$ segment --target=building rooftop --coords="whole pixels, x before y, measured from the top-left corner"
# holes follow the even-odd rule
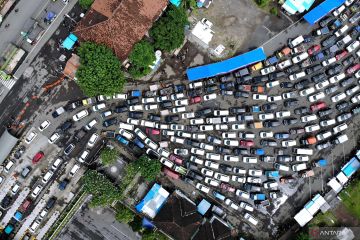
[[[82,41],[92,41],[100,44],[104,44],[112,48],[119,59],[123,61],[127,58],[134,44],[141,40],[151,27],[153,22],[157,19],[168,4],[168,0],[95,0],[91,8],[84,18],[79,24],[73,33]]]

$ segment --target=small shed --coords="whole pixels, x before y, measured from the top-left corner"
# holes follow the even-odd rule
[[[68,50],[71,50],[77,41],[78,39],[78,37],[72,33],[63,41],[62,46],[62,47]]]

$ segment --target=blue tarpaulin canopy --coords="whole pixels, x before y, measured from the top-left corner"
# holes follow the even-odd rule
[[[205,215],[207,211],[208,211],[211,206],[211,205],[207,200],[203,199],[198,205],[197,207],[197,211],[202,215]]]
[[[266,56],[262,48],[259,48],[243,54],[223,61],[215,63],[197,67],[187,69],[187,74],[189,81],[194,81],[206,78],[213,77],[218,75],[227,73],[235,70],[255,63],[266,59]]]
[[[351,176],[358,170],[360,166],[360,162],[358,161],[356,157],[354,157],[341,169],[344,174],[349,178]]]
[[[170,0],[170,4],[171,3],[177,7],[179,7],[181,3],[181,0]]]
[[[319,21],[330,12],[336,8],[337,8],[345,2],[345,0],[326,0],[320,4],[312,10],[305,15],[304,18],[308,23],[312,25]]]
[[[78,39],[77,36],[71,33],[64,41],[62,44],[62,47],[68,50],[71,50],[75,44]]]
[[[51,21],[55,16],[56,18],[56,14],[54,12],[48,11],[50,12],[47,12],[46,16],[46,20]]]

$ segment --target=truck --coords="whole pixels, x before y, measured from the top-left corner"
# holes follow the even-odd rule
[[[310,136],[306,138],[301,140],[300,143],[304,145],[309,145],[316,144],[317,142],[317,141],[316,137],[312,136]]]
[[[327,160],[325,159],[321,159],[313,163],[313,166],[316,167],[323,167],[327,166]]]
[[[339,19],[335,20],[330,26],[330,29],[333,30],[337,29],[338,28],[342,25],[341,21]]]
[[[303,178],[310,177],[315,175],[313,170],[307,170],[303,172],[302,171],[300,175],[302,179]]]
[[[326,26],[327,27],[324,27],[320,29],[316,30],[315,34],[318,36],[322,35],[326,35],[330,33],[330,29]]]
[[[251,107],[251,111],[254,113],[259,113],[261,111],[261,107],[258,105],[254,105]]]
[[[276,56],[281,59],[287,57],[285,56],[289,56],[291,53],[291,49],[288,47],[284,47],[284,48],[276,53]]]
[[[265,61],[265,66],[267,66],[275,64],[280,60],[275,56],[273,56],[269,58]]]
[[[133,97],[141,97],[141,91],[139,90],[133,90],[130,92],[130,96]]]
[[[265,176],[267,176],[269,178],[279,178],[280,177],[279,172],[280,171],[265,171]]]
[[[181,166],[177,166],[177,164],[174,169],[175,171],[176,172],[181,174],[182,175],[186,175],[187,173],[187,169]]]
[[[249,125],[250,128],[260,129],[263,128],[263,123],[260,121],[256,122],[254,122]]]
[[[216,191],[211,192],[213,193],[214,197],[220,200],[224,201],[225,200],[225,196]]]
[[[291,50],[291,53],[294,54],[301,53],[305,51],[306,50],[304,45],[300,45],[296,47]]]
[[[250,196],[251,199],[255,201],[261,201],[266,199],[266,195],[262,193],[251,193]]]
[[[260,85],[256,86],[252,86],[251,88],[251,91],[257,93],[263,93],[265,91],[265,87],[263,86],[258,86]]]
[[[265,154],[265,153],[264,149],[256,148],[258,149],[254,148],[250,150],[251,154],[254,154],[260,156]]]
[[[174,91],[173,87],[171,86],[170,86],[160,89],[160,95],[163,95],[161,96],[165,95],[169,95],[173,93]]]

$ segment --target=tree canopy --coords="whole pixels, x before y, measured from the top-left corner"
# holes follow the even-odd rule
[[[127,224],[133,221],[135,216],[135,214],[129,209],[123,205],[121,204],[117,204],[116,211],[116,213],[115,217],[117,221]]]
[[[94,0],[79,0],[79,4],[82,8],[86,9],[90,8]]]
[[[76,75],[78,79],[77,83],[85,94],[88,96],[105,95],[109,96],[122,91],[125,80],[122,72],[120,68],[121,64],[117,57],[113,54],[112,50],[104,45],[100,45],[95,43],[87,42],[82,43],[78,50],[78,54],[80,57],[80,66],[77,71]]]
[[[153,63],[156,59],[153,46],[147,41],[143,40],[134,45],[134,46],[129,56],[129,59],[131,63],[131,67],[129,68],[129,72],[134,78],[138,78],[146,75],[150,73],[152,68],[148,67],[153,64]]]
[[[160,49],[166,51],[170,51],[180,47],[184,40],[185,36],[184,27],[187,23],[187,17],[185,9],[181,7],[178,8],[172,5],[171,5],[165,13],[164,16],[159,19],[150,30],[150,35],[154,40],[154,44],[155,48]]]
[[[121,194],[118,188],[116,188],[110,180],[102,174],[94,170],[88,170],[84,175],[82,179],[83,187],[84,191],[89,194],[92,194],[93,198],[90,204],[91,207],[104,206],[108,206],[114,201],[120,198]]]
[[[143,178],[148,181],[153,181],[157,177],[161,170],[162,165],[161,164],[159,161],[150,159],[147,155],[142,155],[138,160],[133,163],[135,165],[134,168],[139,170]]]
[[[104,165],[108,165],[113,164],[116,160],[118,156],[118,151],[117,153],[116,149],[111,149],[107,147],[101,150],[100,156],[101,160]]]

